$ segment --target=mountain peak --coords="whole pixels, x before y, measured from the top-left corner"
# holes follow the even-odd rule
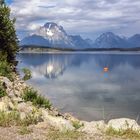
[[[135,35],[129,38],[128,37],[128,41],[130,45],[131,46],[136,47],[140,47],[140,34],[135,34]]]
[[[64,48],[67,47],[72,47],[70,46],[74,47],[74,46],[71,40],[65,31],[62,26],[60,26],[53,22],[49,22],[45,24],[43,25],[45,26],[42,26],[37,30],[35,34],[41,36],[45,39],[49,41],[51,45],[52,46]]]
[[[116,35],[112,32],[104,32],[106,33],[102,33],[105,35]]]
[[[96,42],[100,41],[98,42],[102,41],[100,40],[108,41],[112,39],[115,40],[122,39],[120,37],[111,32],[107,32],[102,34],[96,39]]]
[[[57,30],[55,31],[66,33],[62,26],[60,26],[57,24],[53,22],[47,22],[46,25],[45,23],[43,27],[47,29],[48,33],[50,32],[49,31],[53,30]],[[51,36],[53,36],[52,34]],[[48,35],[49,35],[50,34],[48,34]]]
[[[108,32],[104,33],[98,37],[95,41],[95,42],[94,46],[97,48],[120,48],[126,46],[126,44],[125,40],[111,32]]]
[[[38,35],[42,36],[46,39],[50,40],[51,42],[56,43],[57,41],[57,45],[58,43],[59,45],[58,40],[61,40],[67,36],[66,32],[65,31],[62,26],[60,26],[53,22],[49,22],[45,24],[44,25],[43,27],[42,25],[36,33]]]
[[[44,24],[44,27],[54,26],[52,27],[57,26],[59,26],[55,23],[53,22],[48,22]]]
[[[42,36],[47,39],[50,39],[48,38],[53,37],[56,31],[55,32],[56,29],[59,30],[59,27],[56,23],[50,22],[47,23],[43,25],[45,26],[41,26],[39,30],[38,29],[37,34]]]
[[[100,37],[104,37],[111,38],[118,36],[111,32],[107,32],[102,34],[101,33]]]
[[[132,36],[134,38],[140,38],[140,34],[134,34],[136,35]]]

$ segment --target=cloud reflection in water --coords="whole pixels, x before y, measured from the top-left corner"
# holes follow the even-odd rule
[[[27,67],[31,69],[33,74],[33,78],[28,82],[40,90],[52,100],[53,104],[59,108],[63,112],[72,112],[76,116],[82,119],[91,120],[98,120],[103,119],[103,110],[105,110],[105,115],[106,119],[114,118],[119,117],[128,117],[136,119],[137,116],[140,111],[139,109],[140,105],[140,74],[140,55],[122,55],[100,54],[65,54],[42,54],[44,55],[36,54],[24,54],[17,57],[23,62],[19,64],[19,67]],[[104,71],[107,66],[108,70]]]

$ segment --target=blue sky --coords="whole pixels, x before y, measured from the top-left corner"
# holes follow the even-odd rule
[[[6,0],[6,3],[10,4],[14,1],[11,0]]]
[[[140,0],[85,0],[6,0],[6,1],[10,7],[12,12],[12,16],[17,18],[16,27],[17,31],[21,38],[29,34],[34,33],[36,29],[37,29],[48,21],[55,22],[60,25],[62,25],[68,34],[79,34],[84,37],[89,37],[94,40],[96,36],[104,32],[110,31],[118,34],[124,36],[130,36],[137,33],[140,33],[140,26],[139,28],[140,22]]]

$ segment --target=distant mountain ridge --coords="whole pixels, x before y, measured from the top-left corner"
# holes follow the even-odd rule
[[[140,34],[135,34],[135,35],[129,38],[128,37],[128,41],[127,39],[128,43],[130,46],[131,48],[131,46],[140,47]]]
[[[123,39],[120,37],[116,35],[111,32],[106,32],[108,33],[104,33],[95,40],[94,46],[96,46],[96,48],[122,48],[127,46],[127,41],[124,39]]]
[[[26,37],[22,40],[21,39],[20,45],[30,45],[43,46],[50,46],[51,45],[48,40],[41,36],[37,35],[34,34],[34,35]]]
[[[107,32],[102,34],[93,42],[92,40],[88,39],[84,39],[79,35],[68,35],[62,26],[57,25],[57,24],[52,22],[48,22],[43,26],[38,29],[34,34],[26,37],[20,41],[20,46],[31,45],[48,47],[67,48],[81,49],[90,48],[130,48],[135,48],[140,47],[140,34],[137,34],[127,39],[114,34],[115,33],[109,32]]]

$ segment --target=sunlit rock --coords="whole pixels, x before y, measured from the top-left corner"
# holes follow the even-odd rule
[[[7,108],[9,108],[7,104],[6,103],[1,101],[0,104],[0,111],[8,111],[9,109]]]
[[[123,118],[119,119],[115,119],[111,120],[108,122],[108,126],[106,127],[110,128],[110,127],[118,131],[121,130],[125,130],[129,129],[136,130],[140,130],[140,127],[135,120],[130,119],[126,118]]]
[[[104,130],[105,132],[106,126],[106,125],[104,121],[95,121],[89,122],[83,121],[82,124],[83,122],[83,127],[81,127],[78,131],[84,132],[90,134],[94,134],[98,133],[98,134],[103,132]]]

